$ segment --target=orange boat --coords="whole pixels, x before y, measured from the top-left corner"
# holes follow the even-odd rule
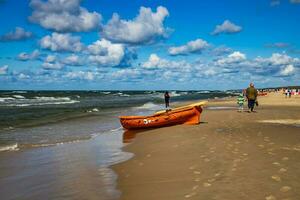
[[[120,116],[120,121],[122,125],[125,129],[136,129],[153,128],[158,127],[169,126],[177,124],[188,124],[192,125],[195,124],[199,124],[200,120],[200,115],[202,111],[202,106],[207,102],[198,102],[200,103],[192,104],[187,106],[176,108],[172,110],[167,111],[163,110],[158,112],[153,115],[149,116]]]

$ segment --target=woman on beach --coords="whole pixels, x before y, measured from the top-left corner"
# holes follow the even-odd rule
[[[169,108],[169,102],[170,96],[167,90],[164,95],[165,103],[165,107],[168,108]]]
[[[249,84],[251,85],[247,88],[246,92],[246,96],[248,101],[248,106],[249,112],[253,112],[254,106],[256,102],[257,98],[257,91],[254,87],[254,84],[252,83]]]

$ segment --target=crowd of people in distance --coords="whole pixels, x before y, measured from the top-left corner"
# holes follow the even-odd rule
[[[292,89],[287,88],[283,89],[283,90],[286,98],[290,98],[295,95],[300,95],[300,93],[299,89]]]

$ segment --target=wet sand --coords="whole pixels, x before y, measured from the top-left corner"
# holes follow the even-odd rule
[[[243,199],[256,200],[260,199],[273,200],[277,199],[296,200],[300,198],[300,130],[299,126],[300,112],[300,98],[285,99],[284,95],[277,93],[259,98],[259,106],[256,113],[238,112],[232,109],[217,109],[211,110],[205,109],[201,116],[201,124],[194,126],[181,125],[157,129],[138,133],[131,144],[125,147],[124,150],[136,154],[133,158],[125,162],[112,166],[118,175],[117,188],[122,192],[121,199],[126,200],[134,200],[199,199],[217,199],[228,200]],[[236,100],[218,100],[209,102],[208,107],[236,107]]]

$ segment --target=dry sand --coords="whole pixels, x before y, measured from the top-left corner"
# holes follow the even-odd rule
[[[282,94],[277,93],[259,98],[259,106],[256,113],[240,113],[235,110],[204,110],[201,116],[201,123],[195,126],[181,125],[140,132],[136,134],[133,142],[123,150],[135,153],[134,158],[112,167],[118,174],[118,188],[122,193],[121,199],[128,200],[180,200],[187,199],[208,200],[212,199],[229,200],[257,200],[261,199],[272,200],[300,200],[300,129],[298,125],[300,117],[300,97],[287,99]],[[235,106],[235,100],[211,101],[208,106]],[[126,133],[125,136],[133,137],[134,133]],[[293,123],[281,123],[284,121],[293,121]]]

